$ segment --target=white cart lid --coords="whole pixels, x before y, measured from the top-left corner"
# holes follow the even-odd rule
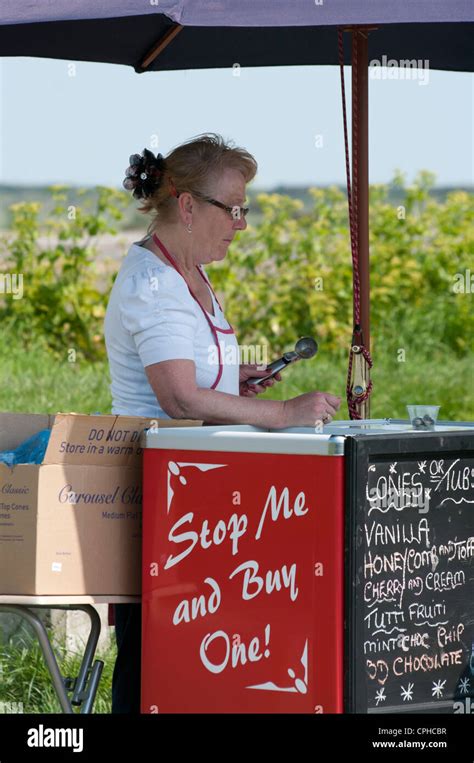
[[[255,452],[264,453],[335,455],[343,455],[345,438],[337,435],[321,433],[317,434],[313,428],[302,428],[294,431],[289,429],[272,430],[246,425],[219,425],[215,426],[159,428],[150,428],[143,433],[141,443],[143,447],[150,448],[207,451]]]
[[[209,451],[247,452],[343,456],[346,438],[363,435],[384,435],[398,433],[405,435],[425,436],[434,432],[424,433],[414,430],[409,421],[392,419],[355,420],[333,422],[323,427],[322,432],[310,427],[294,427],[283,429],[268,429],[245,425],[224,425],[193,427],[175,427],[151,428],[142,433],[141,444],[144,448]],[[438,422],[434,431],[439,432],[474,429],[474,422]]]

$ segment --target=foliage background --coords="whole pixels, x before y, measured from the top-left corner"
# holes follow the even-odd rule
[[[474,251],[474,196],[466,190],[454,190],[440,197],[433,194],[435,176],[424,170],[409,187],[400,173],[389,184],[370,187],[371,317],[371,350],[374,357],[372,415],[405,416],[406,402],[440,403],[443,418],[473,419],[472,389],[474,317],[470,265]],[[98,263],[98,243],[104,234],[115,235],[130,211],[131,199],[123,191],[99,186],[92,193],[53,185],[49,203],[25,201],[11,205],[11,228],[0,240],[0,274],[23,273],[25,295],[20,300],[0,291],[0,318],[3,335],[0,402],[4,410],[54,412],[58,410],[109,411],[111,402],[102,323],[110,290],[121,259]],[[311,334],[319,341],[319,354],[312,362],[298,364],[286,372],[284,381],[266,396],[286,398],[314,389],[327,389],[343,396],[352,322],[352,273],[345,193],[337,187],[309,189],[305,201],[275,192],[255,194],[248,229],[237,236],[225,260],[207,269],[241,344],[265,348],[269,360],[292,348],[297,337]],[[143,235],[148,220],[143,217],[143,227],[136,237]],[[347,418],[347,410],[341,407],[340,418]]]

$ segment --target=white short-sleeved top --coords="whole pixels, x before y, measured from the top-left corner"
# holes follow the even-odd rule
[[[111,291],[104,321],[104,332],[111,379],[112,414],[134,415],[155,418],[170,418],[161,407],[145,373],[145,367],[165,360],[180,359],[194,360],[196,368],[196,383],[198,387],[210,389],[215,382],[219,371],[217,346],[208,322],[201,308],[190,292],[184,278],[170,265],[165,264],[149,250],[133,242],[121,265]],[[222,359],[222,371],[216,391],[239,395],[239,351],[235,333],[217,333]],[[206,314],[216,329],[229,330],[230,326],[210,289],[215,315]]]

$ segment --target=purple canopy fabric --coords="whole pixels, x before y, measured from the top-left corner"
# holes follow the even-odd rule
[[[179,0],[163,0],[151,1],[147,6],[143,2],[137,15],[137,0],[109,0],[105,3],[97,0],[50,0],[23,2],[16,0],[2,0],[2,23],[9,24],[80,19],[117,18],[127,16],[164,14],[174,22],[188,26],[303,26],[346,24],[396,23],[466,21],[472,20],[473,6],[469,0],[395,0],[325,0],[309,2],[305,0],[238,0]]]
[[[29,56],[114,63],[133,66],[137,72],[143,71],[142,62],[149,50],[178,23],[184,27],[162,51],[146,70],[163,70],[231,67],[235,63],[246,66],[337,64],[336,26],[362,24],[377,26],[377,31],[369,35],[369,60],[382,59],[427,61],[430,68],[465,71],[474,71],[474,3],[470,0],[267,0],[155,0],[139,3],[134,0],[2,0],[0,7],[0,52],[2,56]]]

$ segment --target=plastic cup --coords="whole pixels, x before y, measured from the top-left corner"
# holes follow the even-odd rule
[[[434,431],[437,420],[440,406],[426,405],[407,405],[408,414],[412,425],[415,430],[422,431]]]

